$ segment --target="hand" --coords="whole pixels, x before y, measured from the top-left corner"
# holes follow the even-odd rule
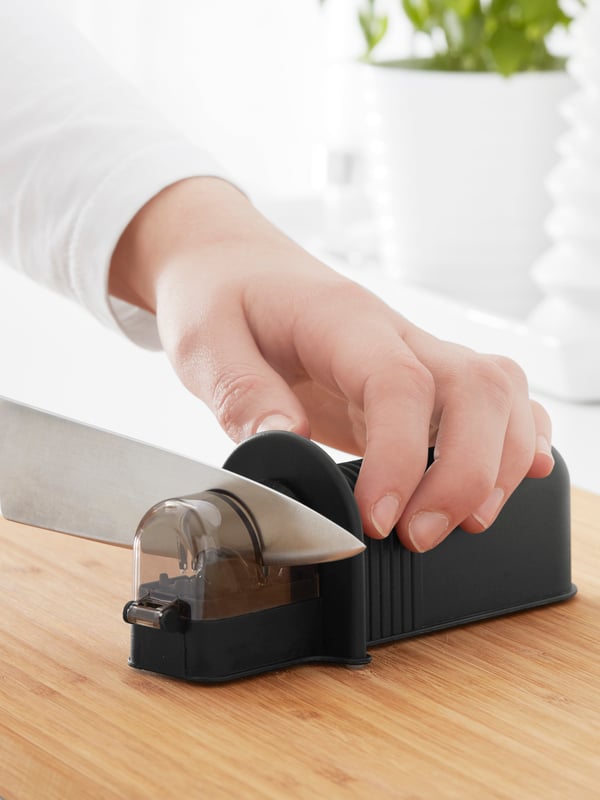
[[[525,476],[544,477],[552,471],[551,423],[543,407],[529,399],[526,377],[514,362],[498,356],[480,355],[464,347],[441,341],[419,329],[363,288],[337,274],[287,238],[258,213],[245,196],[227,182],[212,178],[194,178],[172,185],[150,201],[129,224],[114,253],[110,281],[110,293],[156,313],[161,341],[181,381],[210,407],[225,430],[236,442],[265,429],[286,429],[365,458],[355,492],[367,535],[382,539],[395,526],[403,545],[418,552],[432,548],[459,524],[468,532],[477,533],[491,525],[507,498]],[[424,474],[428,445],[435,445],[435,462]]]

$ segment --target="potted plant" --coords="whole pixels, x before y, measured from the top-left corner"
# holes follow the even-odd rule
[[[567,29],[572,16],[555,0],[398,0],[414,32],[416,52],[409,57],[379,60],[376,54],[391,32],[381,0],[366,0],[357,9],[366,49],[361,59],[361,78],[366,104],[366,186],[377,225],[381,260],[388,271],[407,280],[455,296],[483,308],[523,317],[533,306],[540,295],[530,275],[530,266],[548,245],[543,222],[551,207],[544,180],[556,160],[556,142],[564,126],[558,106],[571,87],[564,59],[553,53],[549,42],[559,29]]]

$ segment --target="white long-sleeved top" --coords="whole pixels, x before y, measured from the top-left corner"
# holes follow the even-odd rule
[[[107,295],[110,259],[120,235],[138,210],[161,189],[183,178],[200,175],[223,175],[223,170],[211,157],[188,141],[102,60],[90,44],[55,10],[43,0],[0,0],[0,259],[45,285],[79,302],[107,326],[121,328],[132,340],[146,347],[159,347],[154,316]]]

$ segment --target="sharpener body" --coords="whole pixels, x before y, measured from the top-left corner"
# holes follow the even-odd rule
[[[124,616],[132,624],[131,666],[190,680],[219,682],[306,662],[334,662],[354,666],[369,663],[369,646],[568,599],[576,592],[571,582],[569,486],[568,474],[561,456],[555,452],[556,467],[548,479],[523,481],[488,532],[474,536],[456,528],[440,546],[425,554],[413,554],[403,547],[393,532],[386,540],[366,540],[366,552],[339,562],[275,570],[260,563],[260,531],[253,529],[251,509],[232,508],[230,500],[207,493],[170,502],[184,504],[175,508],[159,504],[142,519],[136,540],[136,599],[125,607]],[[352,492],[361,462],[338,465],[316,444],[287,432],[271,432],[257,435],[240,445],[225,463],[225,468],[288,494],[363,539],[362,527]]]

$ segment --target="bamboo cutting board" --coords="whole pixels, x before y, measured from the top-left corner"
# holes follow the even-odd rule
[[[372,649],[373,664],[357,672],[341,667],[305,666],[221,686],[190,685],[128,668],[129,628],[121,620],[122,605],[131,597],[131,552],[0,521],[0,587],[2,592],[0,638],[0,796],[6,800],[133,800],[149,798],[518,798],[596,798],[600,796],[600,497],[573,491],[573,573],[580,592],[571,602]]]

